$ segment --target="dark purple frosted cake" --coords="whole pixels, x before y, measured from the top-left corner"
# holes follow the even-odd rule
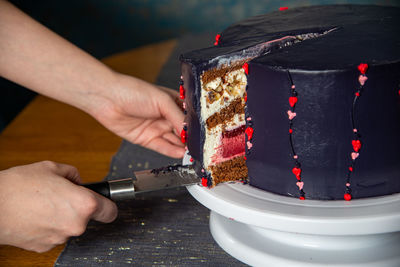
[[[222,182],[239,180],[261,189],[282,195],[301,198],[327,200],[361,198],[387,195],[400,192],[400,71],[400,9],[391,7],[348,5],[337,5],[289,9],[251,18],[231,26],[218,35],[214,46],[184,54],[180,58],[182,65],[181,95],[185,100],[186,118],[181,136],[187,146],[205,186],[213,186]]]

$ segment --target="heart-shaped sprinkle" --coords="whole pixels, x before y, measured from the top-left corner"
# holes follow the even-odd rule
[[[350,183],[346,183],[346,186],[349,187],[350,187]]]
[[[361,74],[365,74],[368,68],[368,64],[364,63],[362,63],[358,65],[358,70],[359,70]]]
[[[346,201],[350,201],[352,198],[351,194],[347,193],[345,195],[344,193],[344,198]]]
[[[215,37],[215,41],[214,45],[216,46],[220,43],[219,42],[221,35],[219,34],[218,33]]]
[[[180,97],[181,99],[185,99],[185,90],[183,86],[184,85],[180,85],[179,89],[180,93]]]
[[[247,75],[248,75],[249,71],[248,63],[246,63],[248,62],[244,63],[242,67]]]
[[[186,143],[187,139],[187,132],[183,129],[182,128],[181,135],[181,141],[182,143]]]
[[[292,110],[288,110],[287,112],[289,120],[291,120],[295,117],[296,117],[297,114],[296,113],[291,111]]]
[[[246,134],[248,138],[248,140],[251,140],[253,135],[254,129],[251,127],[247,127],[245,131]]]
[[[358,79],[360,84],[360,85],[364,86],[365,82],[367,81],[368,77],[364,75],[360,75]]]
[[[295,167],[292,169],[292,173],[296,176],[297,180],[300,180],[301,170],[301,168]]]
[[[354,152],[352,152],[351,155],[351,157],[353,161],[358,158],[359,154],[360,153]]]
[[[291,97],[289,97],[289,103],[291,107],[294,107],[298,100],[298,98],[293,96]]]
[[[361,144],[360,140],[352,140],[352,145],[355,152],[359,152],[359,151],[361,148]]]
[[[247,147],[249,151],[252,147],[253,146],[251,142],[249,141],[247,141]]]
[[[203,177],[201,181],[201,182],[204,187],[208,187],[208,179],[204,177]]]
[[[302,182],[298,181],[296,184],[299,188],[299,190],[302,190],[304,185],[304,182]]]

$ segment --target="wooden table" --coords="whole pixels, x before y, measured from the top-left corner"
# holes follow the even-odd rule
[[[44,160],[50,160],[70,164],[77,167],[85,182],[91,182],[99,180],[106,176],[112,155],[117,151],[121,139],[107,130],[90,116],[75,108],[62,103],[42,96],[37,96],[0,135],[0,170],[6,169],[13,166],[27,164]],[[161,68],[168,58],[176,44],[176,40],[171,40],[120,53],[101,60],[107,65],[119,72],[135,76],[150,82],[154,82]],[[65,245],[61,245],[46,253],[40,254],[9,246],[0,246],[0,266],[52,266]]]

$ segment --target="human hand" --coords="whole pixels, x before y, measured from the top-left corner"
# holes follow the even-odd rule
[[[44,252],[66,241],[70,236],[80,236],[85,230],[89,219],[107,223],[113,221],[117,215],[117,208],[115,203],[79,185],[80,177],[76,168],[68,165],[45,161],[37,163],[11,168],[0,172],[0,243],[38,252]]]
[[[184,116],[180,107],[180,101],[178,93],[170,89],[163,87],[159,87],[136,78],[120,74],[116,74],[118,78],[114,84],[107,92],[101,92],[95,96],[97,97],[92,108],[87,111],[107,128],[123,138],[131,142],[148,148],[170,157],[179,158],[183,157],[185,151],[179,137]]]
[[[99,61],[35,21],[8,2],[0,0],[0,24],[8,27],[0,27],[0,40],[7,40],[7,42],[0,42],[0,75],[21,85],[31,89],[39,93],[74,106],[89,113],[111,131],[133,143],[141,145],[171,157],[180,158],[184,156],[184,147],[179,137],[184,117],[181,110],[175,103],[178,94],[168,89],[161,89],[151,84],[136,78],[116,73]]]

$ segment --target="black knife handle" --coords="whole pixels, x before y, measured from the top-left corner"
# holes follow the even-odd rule
[[[102,181],[104,182],[99,182],[93,183],[83,184],[83,186],[105,197],[111,199],[110,188],[108,181]]]
[[[114,201],[129,199],[135,198],[135,189],[134,182],[132,178],[124,178],[126,179],[112,180],[100,182],[95,183],[83,184],[83,186],[101,195]]]

